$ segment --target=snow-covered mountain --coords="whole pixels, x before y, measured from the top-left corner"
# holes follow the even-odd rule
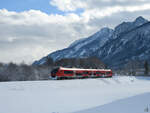
[[[87,57],[96,56],[102,60],[105,63],[112,67],[118,66],[132,59],[139,59],[141,60],[150,59],[150,48],[149,44],[150,40],[150,22],[142,17],[141,16],[137,18],[132,22],[124,22],[117,26],[113,30],[109,28],[103,28],[90,37],[78,40],[73,43],[67,48],[60,50],[59,50],[48,55],[48,57],[50,57],[54,59],[54,60],[58,60],[64,58],[80,58]],[[36,64],[42,64],[42,62],[45,62],[45,57],[40,60],[33,63]]]
[[[148,22],[149,21],[143,18],[144,17],[139,16],[139,17],[134,20],[136,21],[130,22],[124,22],[117,26],[116,26],[113,34],[113,38],[117,38],[119,35],[123,33],[128,32],[133,29],[141,25],[143,25],[143,24]]]
[[[119,35],[115,38],[106,42],[104,46],[100,48],[92,54],[94,55],[100,58],[100,59],[111,67],[117,67],[126,63],[131,60],[146,60],[150,59],[150,26],[150,22],[146,22],[148,23],[139,24],[140,26],[135,27],[130,30],[127,29],[126,31],[119,33]],[[133,22],[136,23],[136,22],[137,21]],[[138,20],[137,18],[136,20]]]
[[[102,28],[101,30],[97,32],[93,35],[87,38],[81,39],[76,41],[69,46],[69,47],[62,50],[59,50],[48,55],[48,57],[50,57],[54,59],[55,60],[59,60],[63,58],[77,58],[77,57],[79,58],[88,57],[92,55],[90,54],[97,50],[105,44],[112,36],[113,30],[108,28]],[[41,64],[45,63],[46,57],[44,57],[38,61],[35,61],[34,64]]]

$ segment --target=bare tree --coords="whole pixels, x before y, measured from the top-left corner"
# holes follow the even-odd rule
[[[125,65],[124,69],[123,69],[125,74],[130,75],[136,75],[138,71],[141,67],[141,62],[136,60],[131,60]]]
[[[144,68],[145,70],[144,74],[147,75],[148,75],[149,71],[148,61],[146,60],[144,64]]]

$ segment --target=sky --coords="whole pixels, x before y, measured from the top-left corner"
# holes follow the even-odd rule
[[[138,16],[142,16],[150,21],[150,0],[0,0],[0,62],[7,63],[12,62],[17,63],[21,63],[23,62],[31,64],[33,61],[38,60],[42,57],[45,56],[54,51],[68,47],[72,42],[81,38],[87,37],[98,31],[104,27],[108,27],[113,29],[119,24],[125,21],[131,21],[135,20]]]

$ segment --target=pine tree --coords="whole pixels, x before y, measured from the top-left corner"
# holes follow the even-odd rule
[[[43,65],[48,66],[52,66],[53,64],[53,59],[49,57],[46,57],[46,63]]]
[[[147,75],[148,75],[149,71],[148,62],[147,59],[144,64],[144,68],[145,70],[144,74]]]

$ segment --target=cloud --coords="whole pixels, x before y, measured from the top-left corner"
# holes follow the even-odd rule
[[[107,7],[103,9],[93,9],[87,10],[81,15],[84,17],[89,19],[94,18],[102,18],[113,15],[113,14],[123,12],[135,12],[139,11],[150,10],[150,3],[148,4],[139,5],[135,6],[137,5],[131,6],[119,6]],[[88,19],[87,21],[89,21]]]
[[[47,14],[38,10],[30,10],[21,12],[9,11],[5,9],[0,9],[0,50],[2,55],[0,57],[0,62],[8,62],[12,61],[20,63],[18,62],[24,61],[28,63],[32,63],[35,60],[39,59],[44,56],[56,50],[64,48],[74,41],[80,38],[84,38],[89,36],[97,31],[101,28],[107,26],[112,28],[123,21],[133,21],[137,16],[142,16],[146,18],[150,18],[149,12],[150,10],[150,4],[148,0],[100,0],[85,0],[70,0],[51,0],[50,4],[65,12],[63,15],[59,14]],[[79,13],[74,12],[79,9],[83,9],[83,12]]]
[[[50,3],[51,5],[56,6],[59,10],[66,11],[66,12],[69,11],[74,11],[79,8],[85,8],[87,4],[86,3],[86,2],[81,1],[83,0],[51,0]]]
[[[101,9],[107,7],[112,7],[117,5],[122,6],[137,5],[150,3],[150,1],[148,0],[51,0],[50,3],[50,5],[56,6],[59,10],[67,12],[70,11],[74,11],[78,9],[79,8],[81,8],[85,10],[94,9]]]
[[[66,16],[55,14],[53,14],[49,15],[43,12],[36,10],[31,10],[18,13],[16,12],[9,11],[5,9],[1,9],[0,12],[0,49],[2,56],[0,56],[0,61],[3,62],[7,62],[12,61],[19,62],[23,60],[27,62],[31,62],[36,59],[38,59],[49,53],[58,49],[64,48],[68,46],[72,41],[76,39],[76,37],[83,36],[81,32],[82,30],[79,33],[77,29],[81,27],[81,25],[76,26],[76,23],[80,22],[80,18],[78,15],[71,13],[64,15]],[[19,58],[17,57],[20,56]]]

